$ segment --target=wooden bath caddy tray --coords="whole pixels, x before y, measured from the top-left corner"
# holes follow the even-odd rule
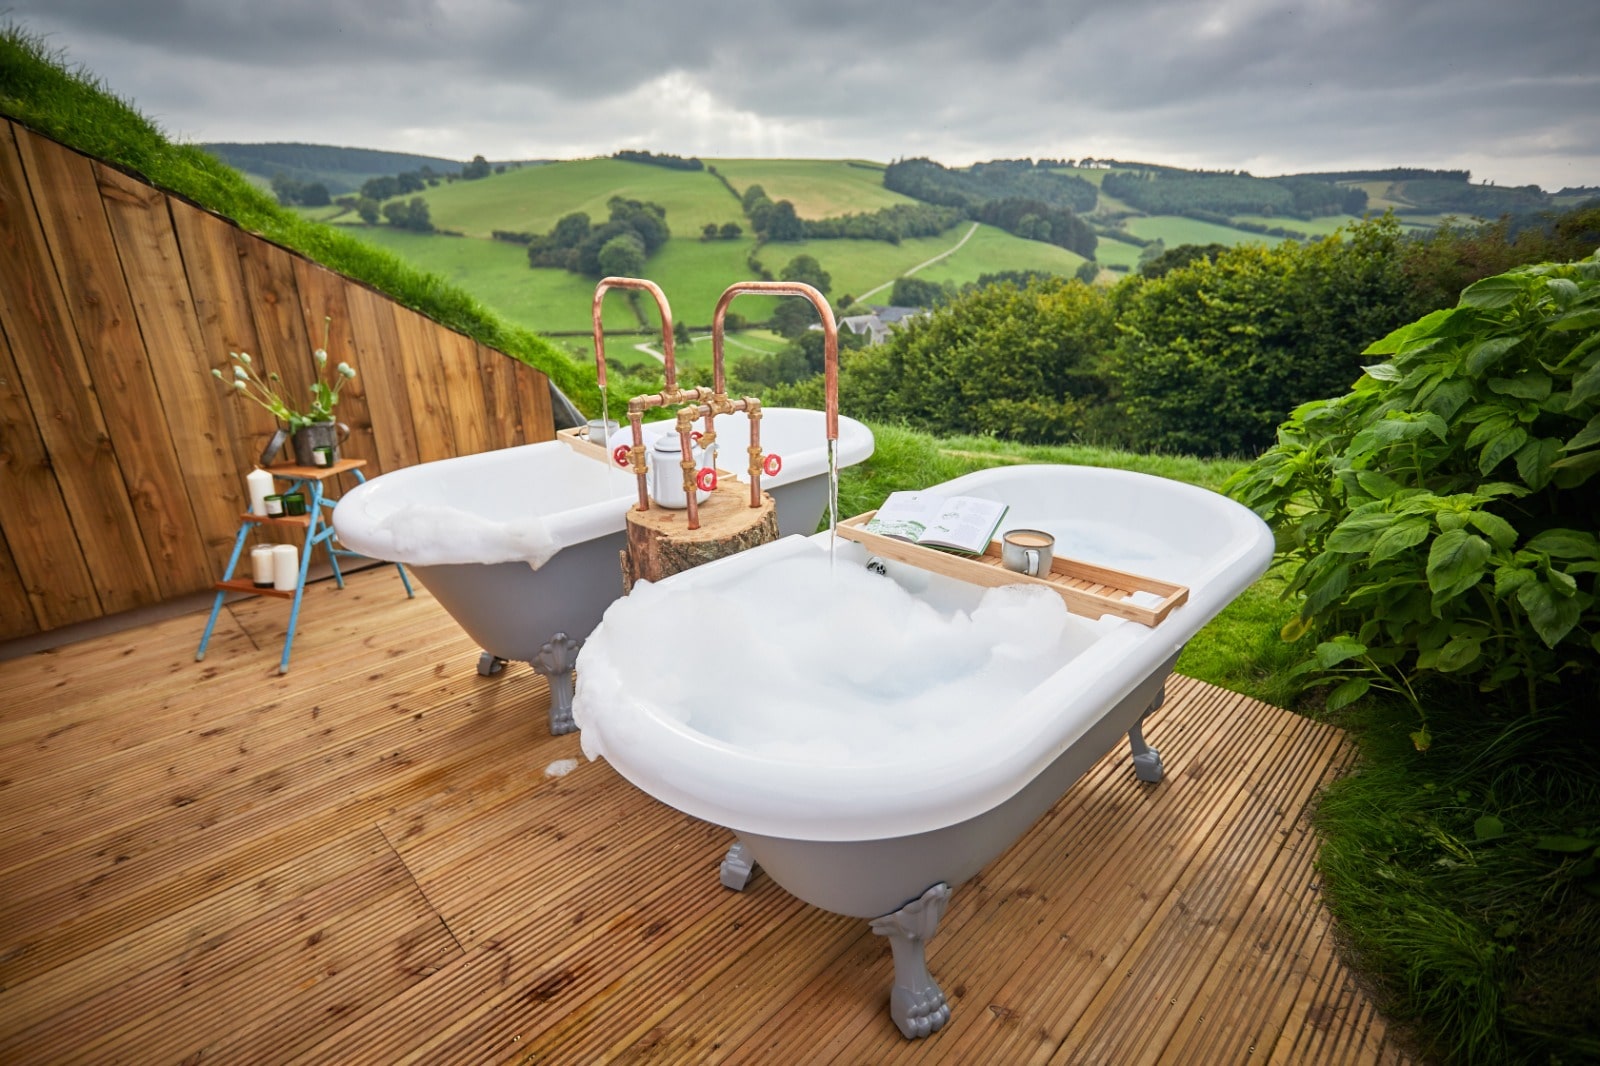
[[[879,556],[904,562],[925,570],[981,586],[994,587],[1017,584],[1040,584],[1055,590],[1072,613],[1093,619],[1108,614],[1154,627],[1188,598],[1188,587],[1056,555],[1048,578],[1032,577],[1003,568],[999,541],[992,542],[981,557],[937,550],[868,531],[863,527],[875,516],[876,510],[839,522],[837,532],[840,537],[863,544]],[[1161,597],[1161,602],[1147,607],[1127,601],[1134,592],[1147,592]]]
[[[588,438],[586,425],[557,431],[557,438],[579,453],[602,462],[611,463],[606,448],[592,442]]]

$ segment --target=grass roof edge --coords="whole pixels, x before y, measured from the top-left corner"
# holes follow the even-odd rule
[[[357,281],[447,327],[541,370],[570,398],[586,411],[599,409],[599,389],[586,368],[531,331],[507,323],[466,292],[437,275],[420,271],[388,252],[286,210],[234,170],[199,147],[172,143],[153,122],[82,66],[70,66],[63,50],[52,49],[45,38],[11,19],[0,25],[0,113],[77,151],[103,161],[230,220],[241,227]]]

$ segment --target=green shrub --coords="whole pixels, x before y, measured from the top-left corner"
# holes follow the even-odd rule
[[[1279,430],[1279,441],[1229,486],[1276,529],[1291,592],[1305,595],[1298,617],[1284,631],[1291,640],[1312,632],[1320,639],[1302,671],[1314,682],[1341,681],[1328,700],[1335,710],[1376,687],[1398,692],[1421,711],[1416,685],[1458,681],[1498,695],[1496,704],[1527,712],[1595,704],[1595,666],[1600,639],[1594,575],[1600,571],[1600,496],[1593,479],[1600,470],[1600,255],[1573,264],[1523,267],[1470,285],[1454,309],[1437,311],[1367,347],[1366,354],[1392,357],[1366,370],[1349,394],[1300,406]],[[1413,740],[1424,749],[1429,740],[1425,719]]]

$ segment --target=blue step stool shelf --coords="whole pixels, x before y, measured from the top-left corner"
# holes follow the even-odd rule
[[[361,557],[359,553],[334,546],[335,530],[329,519],[337,498],[324,494],[324,480],[348,472],[359,482],[365,482],[361,469],[367,461],[358,459],[342,459],[326,467],[279,465],[266,468],[274,478],[287,483],[283,495],[302,490],[308,501],[305,515],[266,516],[247,513],[241,516],[241,524],[222,580],[216,583],[216,596],[195,657],[197,661],[203,660],[216,622],[228,592],[238,592],[292,599],[291,612],[278,673],[287,673],[313,547],[320,544],[326,546],[335,581],[340,589],[345,585],[339,562],[340,556]],[[298,578],[294,590],[257,587],[251,579],[234,577],[249,534],[257,526],[298,528],[302,530]],[[395,563],[408,598],[414,594],[404,567]]]

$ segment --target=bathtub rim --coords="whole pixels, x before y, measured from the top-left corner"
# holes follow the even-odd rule
[[[1207,490],[1181,485],[1187,501],[1219,510],[1238,536],[1236,551],[1214,558],[1191,588],[1191,599],[1155,628],[1103,618],[1104,633],[1094,645],[1050,675],[1014,705],[1003,741],[991,735],[922,765],[913,775],[904,764],[847,767],[797,763],[763,756],[709,737],[660,712],[646,694],[621,692],[605,641],[590,639],[579,676],[580,703],[590,698],[612,706],[603,720],[584,724],[585,753],[603,755],[625,778],[656,798],[694,816],[740,831],[769,837],[829,841],[882,839],[931,831],[964,820],[1007,800],[1095,726],[1094,708],[1114,707],[1268,566],[1273,541],[1263,522],[1242,506]],[[788,538],[674,577],[674,581],[724,580],[726,568],[763,565],[783,553],[827,549],[827,533],[808,538]],[[1168,492],[1176,483],[1130,471],[1098,471],[1095,477],[1152,479]],[[955,492],[973,484],[973,474],[935,488]],[[1012,467],[977,472],[1019,481]]]

